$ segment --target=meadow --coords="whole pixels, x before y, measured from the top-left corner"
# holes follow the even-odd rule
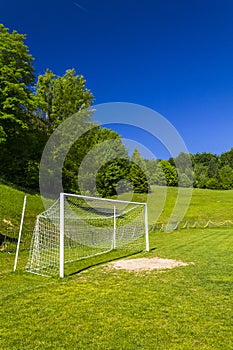
[[[14,261],[14,251],[9,249],[0,252],[0,286],[1,290],[0,309],[1,328],[0,337],[0,349],[120,349],[172,349],[233,349],[232,325],[233,275],[233,228],[207,228],[203,229],[176,230],[170,233],[158,232],[150,234],[151,252],[144,252],[132,257],[155,257],[168,258],[184,261],[190,265],[167,270],[156,270],[135,273],[109,268],[108,260],[121,258],[117,253],[113,256],[105,255],[79,262],[64,279],[42,277],[26,273],[24,269],[28,256],[28,249],[20,250],[17,272],[12,272]],[[232,219],[233,191],[194,190],[191,203],[186,214],[186,219],[207,218],[214,220],[227,220]],[[19,224],[24,193],[1,185],[1,214],[0,221],[9,220],[13,226],[4,227],[6,232],[15,232]],[[36,214],[42,210],[42,204],[39,195],[28,195],[28,204],[26,212],[24,234],[26,238],[34,223]],[[160,215],[159,220],[165,222],[169,216],[175,201],[177,189],[168,188],[164,209]],[[154,188],[151,197],[155,211],[162,195],[160,188]],[[136,199],[144,201],[143,196],[138,194]],[[152,215],[153,206],[148,209]]]

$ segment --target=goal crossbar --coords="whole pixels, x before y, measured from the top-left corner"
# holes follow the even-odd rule
[[[92,200],[95,200],[107,202],[117,203],[128,204],[143,205],[147,205],[147,203],[145,202],[125,201],[127,200],[110,199],[106,198],[96,197],[81,195],[71,194],[64,192],[59,195],[72,197],[81,198]]]

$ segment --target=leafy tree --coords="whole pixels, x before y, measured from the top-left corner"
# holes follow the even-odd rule
[[[33,112],[36,104],[34,96],[32,92],[32,84],[35,80],[33,62],[33,58],[30,54],[28,48],[24,43],[26,36],[18,33],[14,30],[11,34],[8,29],[3,26],[5,25],[0,24],[0,157],[1,167],[0,174],[8,180],[24,185],[25,171],[27,164],[35,149],[32,145],[33,131],[36,124],[36,119]]]
[[[118,181],[126,177],[127,172],[130,169],[125,170],[125,166],[128,166],[128,155],[120,137],[116,132],[109,129],[96,126],[91,129],[86,133],[82,135],[72,147],[68,154],[64,164],[63,173],[63,183],[66,190],[70,189],[74,192],[80,192],[80,185],[83,193],[84,190],[86,194],[97,195],[96,188],[101,196],[110,196],[116,194],[116,188]],[[125,162],[121,161],[126,158]]]
[[[169,161],[165,160],[163,160],[159,162],[159,164],[161,167],[163,171],[164,175],[166,179],[166,182],[167,186],[177,186],[178,184],[178,176],[175,167],[171,165]]]
[[[166,184],[166,179],[163,171],[162,168],[159,163],[157,165],[156,163],[156,168],[152,178],[153,183],[152,181],[152,183],[159,186],[165,186]]]
[[[93,157],[89,157],[89,169],[94,166],[94,171],[90,172],[94,178],[95,175],[96,179],[96,186],[98,193],[104,196],[111,196],[117,194],[119,181],[123,186],[122,181],[127,179],[127,176],[129,172],[129,162],[127,150],[126,150],[121,138],[115,131],[105,128],[99,128],[99,132],[97,133],[96,144],[96,149],[94,149]],[[101,168],[99,169],[99,165],[103,164]],[[128,188],[126,185],[125,189],[127,192]],[[96,169],[100,170],[98,170],[96,174]]]
[[[133,162],[139,166],[143,172],[147,174],[148,173],[145,160],[141,157],[140,153],[136,147],[135,147],[131,157],[131,162]]]
[[[187,168],[185,169],[185,173],[191,182],[193,183],[194,179],[194,169],[192,168],[193,169]]]
[[[191,155],[187,153],[181,152],[174,160],[174,165],[178,174],[179,184],[179,186],[186,187],[191,187],[193,183],[193,173],[192,160]]]
[[[0,144],[5,141],[6,141],[6,134],[4,130],[3,126],[0,125]]]
[[[144,159],[145,164],[149,178],[150,184],[154,184],[154,174],[156,170],[157,165],[157,161],[153,159]]]
[[[86,108],[90,107],[93,101],[93,95],[86,87],[86,81],[82,75],[76,75],[76,71],[72,69],[67,70],[64,76],[56,76],[52,71],[47,69],[44,75],[39,75],[36,87],[36,93],[38,105],[38,111],[41,116],[45,117],[47,124],[51,131],[55,129],[59,124],[80,110]]]
[[[223,189],[232,189],[233,187],[233,170],[229,165],[225,165],[220,169],[219,174],[221,180],[221,184]]]
[[[149,179],[150,185],[154,185],[152,184],[158,185],[162,185],[160,186],[166,185],[166,180],[164,176],[164,174],[160,166],[159,167],[159,162],[158,160],[150,159],[152,160],[145,159],[144,161],[146,166],[147,172]]]
[[[71,126],[68,122],[65,138],[63,141],[63,135],[60,135],[61,139],[59,146],[55,149],[51,155],[52,165],[56,168],[55,163],[64,148],[66,149],[76,130],[79,130],[81,135],[87,129],[87,125],[95,129],[95,125],[91,122],[91,113],[88,113],[87,109],[92,103],[93,99],[93,95],[85,86],[86,82],[83,76],[77,75],[74,69],[66,70],[65,76],[57,76],[50,70],[46,70],[45,74],[38,77],[35,93],[37,102],[37,113],[39,120],[43,121],[48,136],[65,120],[76,113],[76,124]],[[66,191],[78,192],[78,175],[79,167],[84,156],[88,151],[96,142],[96,135],[95,131],[90,131],[89,134],[79,138],[71,148],[65,160],[63,168],[63,186]],[[54,175],[53,169],[48,169],[44,176],[48,177],[50,193],[54,193],[56,186],[56,181],[50,181]],[[81,111],[82,109],[83,113],[77,113]]]
[[[202,154],[198,153],[194,155],[193,154],[194,170],[194,183],[195,187],[202,188],[219,188],[221,187],[220,183],[219,172],[219,157],[215,154],[203,152]]]
[[[179,186],[184,187],[192,187],[193,181],[185,174],[187,173],[181,173],[179,176]]]
[[[175,159],[175,161],[173,165],[176,166],[177,170],[181,173],[186,173],[186,171],[187,169],[192,170],[192,162],[190,154],[183,152],[181,152]]]
[[[1,139],[6,139],[16,135],[20,132],[30,127],[30,120],[35,104],[34,98],[30,88],[35,79],[34,73],[33,58],[29,53],[28,47],[24,43],[26,36],[18,33],[14,30],[11,34],[7,28],[5,28],[3,24],[0,24],[0,124],[0,131]]]
[[[175,158],[172,157],[168,159],[168,161],[173,167],[177,166],[175,164]]]
[[[206,188],[206,183],[208,179],[208,166],[206,166],[200,163],[196,163],[194,167],[194,186],[198,188]]]
[[[219,182],[216,178],[212,177],[213,178],[208,178],[208,181],[207,179],[205,186],[206,184],[206,188],[216,190],[221,189],[221,186]]]
[[[135,148],[132,155],[131,160],[130,170],[128,178],[131,184],[132,184],[133,190],[136,193],[148,193],[151,191],[149,182],[149,178],[147,170],[145,161],[143,160],[137,148]]]
[[[211,160],[218,160],[218,156],[214,154],[205,152],[201,153],[194,154],[192,158],[194,165],[197,164],[201,164],[208,167]]]
[[[219,172],[218,163],[218,159],[217,159],[213,157],[212,159],[211,157],[208,167],[208,176],[209,180],[211,178],[216,178],[218,181],[219,177]]]
[[[105,164],[98,172],[96,180],[96,184],[98,192],[101,196],[106,197],[115,195],[119,192],[127,192],[132,189],[132,188],[127,180],[128,175],[130,168],[130,164],[128,159],[123,158],[119,158]],[[120,184],[120,189],[119,187]]]
[[[37,99],[37,111],[38,115],[46,120],[48,124],[52,124],[53,114],[52,108],[53,106],[53,102],[55,95],[55,88],[56,76],[51,70],[47,69],[44,75],[40,75],[38,78],[37,83],[35,87],[35,92]]]
[[[220,167],[225,167],[223,166],[229,165],[233,170],[233,148],[231,148],[231,150],[227,152],[222,153],[219,160],[220,160]]]

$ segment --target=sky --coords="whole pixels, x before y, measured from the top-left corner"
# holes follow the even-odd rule
[[[123,102],[138,104],[157,111],[174,126],[184,141],[188,151],[194,154],[198,152],[208,152],[219,154],[230,150],[233,146],[233,0],[227,0],[66,0],[43,0],[37,1],[19,0],[0,0],[0,22],[10,29],[27,35],[26,43],[30,52],[35,59],[34,64],[37,75],[43,74],[48,67],[57,75],[63,75],[67,69],[74,68],[86,78],[86,85],[93,93],[96,105],[111,102]],[[118,130],[123,137],[135,138],[147,147],[151,138],[144,134],[138,136],[136,131],[122,126]],[[156,157],[163,158],[167,156],[166,152],[158,147]]]

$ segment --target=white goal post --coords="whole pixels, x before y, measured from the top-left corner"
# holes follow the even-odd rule
[[[130,254],[144,250],[149,251],[148,216],[146,203],[134,202],[85,196],[65,193],[61,193],[59,199],[47,210],[37,216],[35,228],[33,234],[28,262],[26,269],[30,272],[45,276],[57,276],[64,277],[64,269],[65,263],[76,261],[117,250]]]

